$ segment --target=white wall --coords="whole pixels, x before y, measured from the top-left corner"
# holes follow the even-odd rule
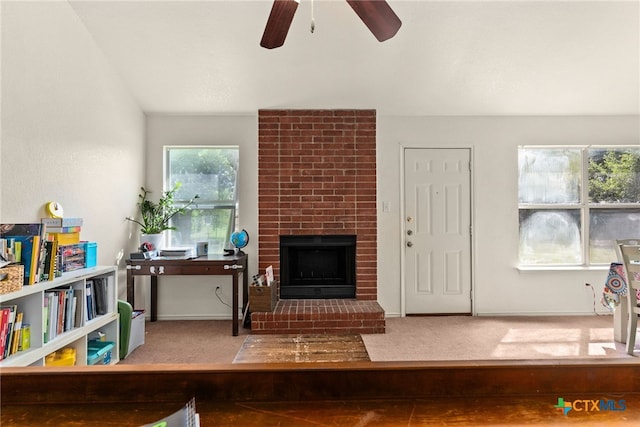
[[[43,205],[52,199],[61,203],[67,216],[85,218],[80,238],[98,242],[98,263],[112,266],[121,253],[129,253],[137,240],[128,235],[129,228],[124,218],[134,212],[138,189],[143,182],[145,165],[144,148],[144,115],[67,2],[2,2],[2,137],[0,222],[39,222],[44,213]],[[124,295],[124,279],[120,274],[120,296]]]
[[[534,314],[593,314],[594,299],[592,290],[584,285],[586,281],[594,285],[597,311],[605,312],[599,301],[607,269],[520,272],[516,267],[518,261],[517,146],[524,144],[566,144],[570,145],[605,144],[638,144],[640,137],[637,116],[609,117],[412,117],[378,116],[378,226],[378,299],[388,316],[399,316],[401,312],[401,257],[402,245],[401,196],[401,147],[421,147],[438,148],[471,147],[474,158],[473,182],[474,190],[474,311],[479,315]],[[151,115],[147,121],[148,159],[147,181],[155,192],[162,188],[162,149],[164,145],[236,144],[241,146],[240,207],[240,224],[254,237],[257,229],[257,142],[256,115],[227,116],[187,116]],[[215,287],[220,284],[224,301],[230,302],[230,281],[221,277],[207,278],[190,277],[178,278],[164,277],[159,290],[159,318],[230,318],[230,309],[218,301],[214,294]],[[255,273],[257,265],[255,238],[247,249],[250,256],[250,275]],[[382,201],[390,202],[390,212],[382,212]],[[146,289],[142,298],[149,300]]]
[[[401,314],[400,252],[402,247],[400,180],[401,147],[450,148],[471,147],[473,151],[474,222],[474,263],[473,280],[475,312],[480,315],[523,314],[593,314],[593,291],[584,285],[586,281],[594,285],[597,310],[602,311],[600,299],[607,271],[602,269],[570,271],[519,271],[516,267],[518,263],[517,148],[521,144],[612,145],[640,144],[639,116],[606,117],[400,117],[378,116],[378,181],[379,301],[389,316]],[[382,201],[390,201],[390,213],[382,213]]]
[[[245,250],[249,255],[249,274],[254,275],[257,269],[257,113],[247,115],[211,116],[149,115],[147,119],[147,171],[146,176],[147,188],[156,194],[162,192],[163,174],[163,147],[169,145],[237,145],[240,149],[239,205],[239,227],[247,230],[250,236],[250,242]],[[158,319],[179,318],[197,319],[206,318],[231,318],[231,308],[222,303],[215,295],[216,286],[220,286],[220,295],[223,301],[230,305],[232,300],[231,285],[231,278],[222,276],[195,276],[171,277],[167,276],[162,278],[158,287]],[[141,296],[147,303],[146,309],[150,310],[148,286],[140,286]]]

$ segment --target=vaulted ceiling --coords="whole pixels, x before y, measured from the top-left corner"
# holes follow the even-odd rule
[[[541,115],[640,114],[640,10],[639,1],[415,1],[387,0],[403,22],[397,36],[380,44],[344,0],[301,0],[284,46],[270,50],[258,46],[271,8],[271,1],[152,1],[68,1],[144,110],[151,113],[226,114],[253,112],[262,108],[371,108],[390,115]],[[309,32],[313,5],[315,33]]]

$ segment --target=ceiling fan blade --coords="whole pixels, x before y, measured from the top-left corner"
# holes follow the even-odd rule
[[[401,21],[385,0],[346,0],[352,8],[377,39],[382,42],[393,37],[402,25]]]
[[[274,0],[272,7],[260,44],[260,46],[270,49],[276,48],[283,45],[287,35],[300,0]]]

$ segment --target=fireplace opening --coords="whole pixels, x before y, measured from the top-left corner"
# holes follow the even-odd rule
[[[328,235],[296,236],[280,236],[280,299],[344,298],[355,298],[356,266],[355,267],[356,235]]]

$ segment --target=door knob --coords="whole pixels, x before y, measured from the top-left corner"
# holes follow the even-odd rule
[[[413,245],[414,244],[410,241],[407,242],[407,247],[412,247]]]

